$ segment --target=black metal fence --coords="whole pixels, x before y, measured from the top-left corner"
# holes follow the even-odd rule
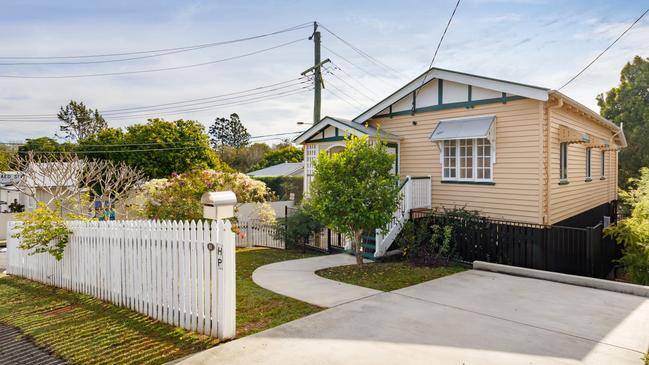
[[[559,226],[531,224],[518,222],[486,219],[472,220],[420,210],[411,212],[411,217],[415,223],[415,229],[425,229],[434,225],[451,225],[453,229],[453,237],[456,253],[462,261],[472,262],[476,260],[549,271],[600,278],[607,277],[614,267],[615,260],[622,256],[618,246],[612,239],[603,236],[603,227],[601,223],[594,227],[578,228]]]
[[[330,253],[344,251],[345,242],[343,235],[325,227],[317,232],[310,234],[308,238],[300,242],[287,242],[287,238],[285,236],[285,246],[287,247],[291,245],[313,250]],[[284,220],[287,231],[290,224],[288,218],[288,217],[299,211],[299,208],[293,208],[285,207],[285,215]]]

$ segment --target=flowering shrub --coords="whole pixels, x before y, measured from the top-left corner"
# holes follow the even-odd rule
[[[159,219],[186,220],[196,219],[203,219],[203,212],[200,200],[202,193],[209,191],[234,191],[238,203],[246,203],[251,202],[264,203],[271,194],[263,182],[255,180],[242,173],[220,172],[212,170],[197,170],[182,174],[175,174],[168,179],[157,181],[146,188],[142,194],[145,201],[143,210],[148,218]]]

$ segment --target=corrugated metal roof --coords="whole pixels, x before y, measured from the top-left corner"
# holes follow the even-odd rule
[[[262,177],[269,176],[290,176],[301,175],[300,170],[303,169],[304,163],[302,162],[292,163],[284,162],[284,163],[271,166],[258,170],[247,173],[247,175],[252,176]]]

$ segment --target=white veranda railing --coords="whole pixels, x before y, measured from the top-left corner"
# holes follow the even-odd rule
[[[384,256],[390,246],[394,241],[400,232],[403,225],[409,218],[411,209],[422,208],[431,208],[431,197],[432,189],[430,176],[422,177],[413,177],[407,176],[401,186],[399,199],[397,208],[394,212],[392,220],[382,230],[377,228],[376,235],[376,239],[374,256],[379,257]]]
[[[223,339],[235,337],[235,237],[229,222],[219,221],[206,222],[134,221],[99,222],[69,221],[68,226],[73,231],[61,262],[46,253],[31,255],[19,248],[20,241],[10,236],[7,243],[8,255],[7,273],[74,291],[85,293],[133,310],[169,324]],[[19,222],[9,222],[9,232],[15,232]]]

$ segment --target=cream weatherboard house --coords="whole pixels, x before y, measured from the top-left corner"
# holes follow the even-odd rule
[[[621,128],[566,95],[550,89],[436,68],[432,68],[352,120],[326,117],[295,139],[305,147],[305,189],[307,193],[313,173],[313,162],[320,151],[337,152],[344,148],[344,135],[349,133],[381,138],[396,156],[394,169],[402,180],[403,198],[386,235],[377,232],[375,257],[384,255],[413,207],[466,207],[491,218],[538,224],[580,226],[594,225],[614,214],[617,191],[618,151],[627,145]]]

